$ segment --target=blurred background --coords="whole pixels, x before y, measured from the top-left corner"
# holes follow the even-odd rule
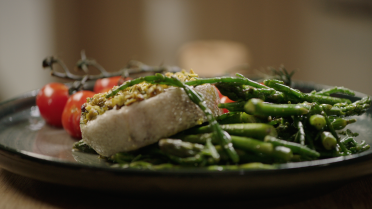
[[[288,71],[296,70],[294,79],[330,85],[343,86],[372,95],[372,0],[260,0],[139,0],[135,1],[113,0],[104,1],[94,0],[0,0],[0,102],[42,86],[52,81],[61,81],[51,77],[49,72],[40,65],[45,57],[53,55],[65,61],[69,68],[73,68],[80,57],[81,50],[85,50],[88,57],[93,58],[109,71],[115,71],[124,67],[129,60],[135,59],[150,65],[178,65],[187,70],[191,68],[198,73],[208,75],[219,75],[238,66],[243,66],[239,69],[244,74],[254,76],[257,70],[284,65]]]

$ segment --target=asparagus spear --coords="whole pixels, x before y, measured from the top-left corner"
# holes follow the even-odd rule
[[[341,140],[342,145],[343,144],[354,154],[363,152],[369,149],[370,147],[370,145],[366,144],[365,140],[360,143],[359,143],[354,139],[355,138],[351,136],[347,136]]]
[[[326,121],[323,115],[317,114],[313,115],[311,115],[309,119],[309,121],[310,125],[314,126],[317,130],[323,130],[326,125]]]
[[[235,147],[242,150],[250,151],[256,153],[263,153],[267,154],[272,152],[273,151],[273,147],[271,144],[255,139],[248,137],[243,137],[239,136],[231,135],[232,142],[234,146]],[[208,133],[204,133],[206,134],[194,134],[188,135],[181,137],[182,141],[192,143],[197,143],[202,144],[206,143],[207,139],[211,138],[212,134]],[[216,140],[212,140],[212,143],[217,144]]]
[[[283,146],[277,146],[274,148],[274,152],[272,153],[272,157],[275,158],[276,161],[282,163],[290,162],[293,157],[293,153],[292,153],[291,149],[288,148]]]
[[[285,93],[289,95],[293,95],[298,98],[301,99],[304,97],[304,94],[300,91],[296,89],[294,89],[288,86],[283,84],[285,82],[274,79],[267,79],[269,80],[264,80],[264,82],[263,82],[265,85],[270,87],[278,91]]]
[[[288,148],[292,150],[292,152],[303,156],[314,158],[317,158],[321,155],[316,151],[311,149],[303,145],[296,143],[283,140],[270,136],[266,136],[264,140],[266,142],[268,142],[274,145],[275,146],[283,146]]]
[[[185,142],[178,139],[163,139],[158,142],[160,148],[167,157],[179,164],[191,164],[201,166],[208,164],[214,164],[219,163],[220,157],[217,151],[211,142],[211,138],[208,138],[205,142],[205,146],[195,143]]]
[[[81,152],[96,154],[98,153],[88,145],[82,140],[77,141],[79,142],[74,143],[73,148],[73,149],[77,150]]]
[[[316,102],[319,104],[331,104],[331,105],[339,103],[351,103],[351,101],[350,100],[346,98],[342,98],[327,96],[320,95],[308,93],[303,95],[303,101],[312,102]]]
[[[165,153],[180,157],[189,157],[194,156],[199,153],[204,149],[204,145],[187,142],[181,141],[183,140],[171,139],[161,139],[158,144],[159,144],[160,149]]]
[[[334,138],[335,138],[338,145],[341,149],[343,155],[347,155],[351,154],[347,148],[341,143],[340,142],[339,136],[338,135],[335,131],[335,130],[331,124],[331,123],[326,113],[324,111],[323,113],[323,117],[324,115],[327,125],[328,129]]]
[[[342,103],[342,108],[340,103],[333,105],[335,106],[328,104],[320,104],[318,105],[322,107],[322,110],[318,110],[313,108],[316,103],[302,102],[304,103],[290,104],[290,106],[294,106],[300,108],[300,107],[308,109],[310,115],[311,114],[321,114],[321,111],[325,111],[328,115],[337,116],[350,116],[362,114],[364,112],[369,108],[368,101],[367,104],[363,103],[364,102],[359,102],[355,104],[350,104]],[[236,112],[244,112],[244,106],[245,106],[247,102],[243,101],[238,101],[240,102],[225,103],[219,104],[218,107],[228,109],[229,111]],[[266,103],[267,105],[271,104],[275,104],[273,103]],[[288,107],[287,104],[283,105]]]
[[[344,128],[349,124],[354,123],[357,121],[355,118],[350,119],[342,118],[338,118],[334,119],[331,123],[332,127],[336,130],[340,130]]]
[[[276,146],[280,146],[282,145],[277,145],[274,147],[272,143],[263,142],[263,141],[255,139],[248,137],[243,137],[239,136],[231,135],[232,142],[235,148],[239,150],[245,151],[249,152],[240,155],[240,157],[249,161],[272,162],[285,162],[289,161],[292,156],[292,151],[287,150],[283,148],[275,149]],[[188,135],[182,137],[182,140],[186,142],[198,143],[203,144],[209,137],[210,139],[211,134],[207,133],[206,134]],[[213,140],[212,143],[217,144]],[[222,155],[224,153],[219,153]]]
[[[359,100],[358,100],[351,104],[338,103],[333,106],[340,108],[342,112],[344,112],[346,116],[355,115],[359,115],[363,113],[367,110],[368,110],[371,104],[371,100],[370,97],[366,96]]]
[[[347,88],[343,87],[334,87],[327,89],[323,89],[323,90],[316,92],[318,91],[312,91],[311,94],[314,94],[328,96],[332,94],[339,93],[347,95],[353,96],[355,95],[354,91],[351,90]]]
[[[265,79],[264,84],[278,91],[285,93],[285,94],[294,96],[299,99],[299,101],[303,102],[304,101],[311,102],[324,103],[328,104],[343,103],[351,103],[349,99],[339,98],[327,96],[323,94],[315,94],[311,93],[307,94],[303,93],[300,91],[292,88],[283,84],[280,81],[271,79],[272,80],[266,80]],[[346,93],[350,93],[351,92],[345,91]]]
[[[262,121],[258,118],[251,115],[249,115],[243,112],[229,112],[219,116],[216,118],[219,124],[224,124],[243,123],[254,123]]]
[[[260,160],[256,158],[261,155],[262,160],[266,162],[270,161],[271,162],[275,161],[276,162],[289,162],[292,156],[292,151],[285,148],[280,148],[276,149],[277,146],[283,146],[288,148],[285,143],[277,143],[275,144],[270,142],[270,143],[248,137],[244,137],[231,135],[232,143],[236,149],[246,151],[250,153],[256,154],[256,157],[251,155],[245,156],[242,158],[247,157],[251,160],[253,159]],[[203,143],[212,135],[207,133],[208,134],[188,135],[183,137],[182,140],[186,142]],[[215,144],[216,142],[211,141]],[[265,136],[267,137],[271,135]]]
[[[239,102],[223,103],[218,104],[218,107],[221,108],[225,108],[230,111],[233,112],[244,112],[244,106],[246,103],[245,101],[241,101]]]
[[[304,128],[302,123],[298,118],[297,116],[294,123],[295,125],[295,126],[298,130],[296,134],[295,133],[295,137],[294,141],[297,142],[302,145],[305,145],[305,133]]]
[[[249,79],[245,77],[240,74],[236,74],[240,77],[224,77],[204,78],[195,78],[195,80],[185,82],[185,84],[193,86],[200,85],[208,83],[228,83],[232,85],[238,86],[239,85],[247,85],[258,88],[268,89],[270,88],[257,82]]]
[[[281,104],[265,103],[261,100],[256,98],[250,100],[245,104],[244,109],[248,114],[258,115],[284,116],[299,115],[303,115],[308,113],[317,114],[324,110],[327,114],[334,115],[343,115],[345,116],[358,115],[366,111],[370,107],[371,101],[370,97],[365,97],[351,104],[342,103],[338,103],[333,106],[328,104],[323,104],[319,105],[315,103],[310,103],[306,102],[297,104]],[[323,108],[318,110],[314,106],[315,104]],[[228,108],[228,105],[225,105],[225,108]]]
[[[277,132],[275,128],[271,125],[270,125],[263,123],[245,123],[241,124],[225,124],[220,126],[222,129],[232,135],[239,136],[244,136],[253,138],[261,140],[263,140],[266,135],[268,135],[277,136]],[[211,132],[211,128],[208,126],[203,126],[201,127],[193,128],[188,130],[188,133],[192,134],[209,133]]]
[[[331,150],[335,148],[337,144],[337,140],[332,134],[332,133],[325,131],[323,133],[322,131],[321,137],[322,143],[325,149],[327,150]]]
[[[240,86],[232,85],[229,83],[216,83],[215,85],[219,90],[222,94],[230,98],[231,100],[236,101],[247,101],[250,99],[255,98],[259,98],[263,100],[268,101],[279,103],[287,102],[291,97],[283,93],[270,88],[268,89],[257,88],[249,86]],[[295,100],[299,103],[299,99],[295,98],[291,100]]]
[[[234,101],[242,100],[247,101],[253,98],[259,98],[265,101],[276,103],[286,103],[290,102],[293,103],[312,102],[316,102],[320,104],[324,103],[327,104],[346,103],[350,104],[352,102],[348,99],[315,94],[311,93],[306,94],[301,92],[297,90],[286,86],[274,81],[272,85],[275,88],[270,88],[269,87],[270,91],[265,91],[249,86],[243,86],[233,85],[227,82],[223,83],[215,83],[216,87],[220,90],[221,93],[227,96]]]
[[[238,148],[242,150],[249,151],[259,154],[261,153],[269,155],[274,152],[274,146],[273,148],[272,144],[268,143],[262,141],[247,137],[234,136],[230,136],[232,137],[232,142],[234,146],[234,147]]]
[[[277,166],[265,164],[257,162],[252,162],[254,163],[249,163],[238,165],[217,165],[207,166],[208,170],[218,171],[231,170],[250,169],[248,170],[265,169],[275,169],[276,167]]]
[[[250,100],[245,104],[244,109],[246,113],[254,115],[265,116],[269,116],[282,117],[296,115],[304,115],[308,113],[309,111],[309,107],[305,107],[304,105],[294,104],[280,104],[264,103],[261,99],[254,99],[256,98]]]

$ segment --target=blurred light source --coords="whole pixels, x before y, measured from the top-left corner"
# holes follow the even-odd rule
[[[201,40],[185,43],[179,50],[179,65],[186,70],[192,69],[198,74],[202,76],[216,76],[230,74],[234,74],[238,72],[243,74],[247,74],[249,69],[250,58],[248,48],[242,43],[225,40]]]

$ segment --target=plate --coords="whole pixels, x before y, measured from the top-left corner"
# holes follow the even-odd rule
[[[325,186],[333,186],[342,185],[355,179],[372,173],[372,150],[363,153],[350,156],[304,162],[283,164],[277,170],[246,170],[224,171],[209,171],[204,169],[192,168],[173,170],[155,170],[123,169],[112,167],[103,160],[99,159],[97,155],[77,152],[72,151],[72,144],[77,141],[71,138],[64,130],[48,126],[41,117],[35,104],[35,97],[38,91],[34,90],[16,98],[0,103],[0,167],[14,173],[42,181],[75,187],[142,195],[160,195],[217,196],[263,196],[285,194],[316,190]],[[356,116],[357,122],[347,127],[360,134],[357,138],[358,142],[363,140],[372,145],[372,121],[371,108],[366,113],[360,116]],[[315,89],[322,89],[328,86],[316,84],[296,82],[294,87],[306,92]],[[357,92],[355,97],[349,97],[352,101],[367,95]]]

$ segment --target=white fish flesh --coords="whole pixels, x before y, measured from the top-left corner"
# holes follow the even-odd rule
[[[155,143],[161,139],[170,136],[206,121],[206,118],[202,110],[194,103],[189,98],[182,88],[171,87],[167,89],[162,93],[150,98],[119,109],[113,109],[106,112],[95,119],[87,122],[87,124],[81,124],[81,128],[83,141],[95,150],[98,154],[108,157],[116,153],[135,150],[148,145]],[[194,90],[200,93],[204,98],[208,107],[212,112],[215,117],[223,113],[218,107],[219,101],[219,96],[214,86],[208,84],[194,87]]]

